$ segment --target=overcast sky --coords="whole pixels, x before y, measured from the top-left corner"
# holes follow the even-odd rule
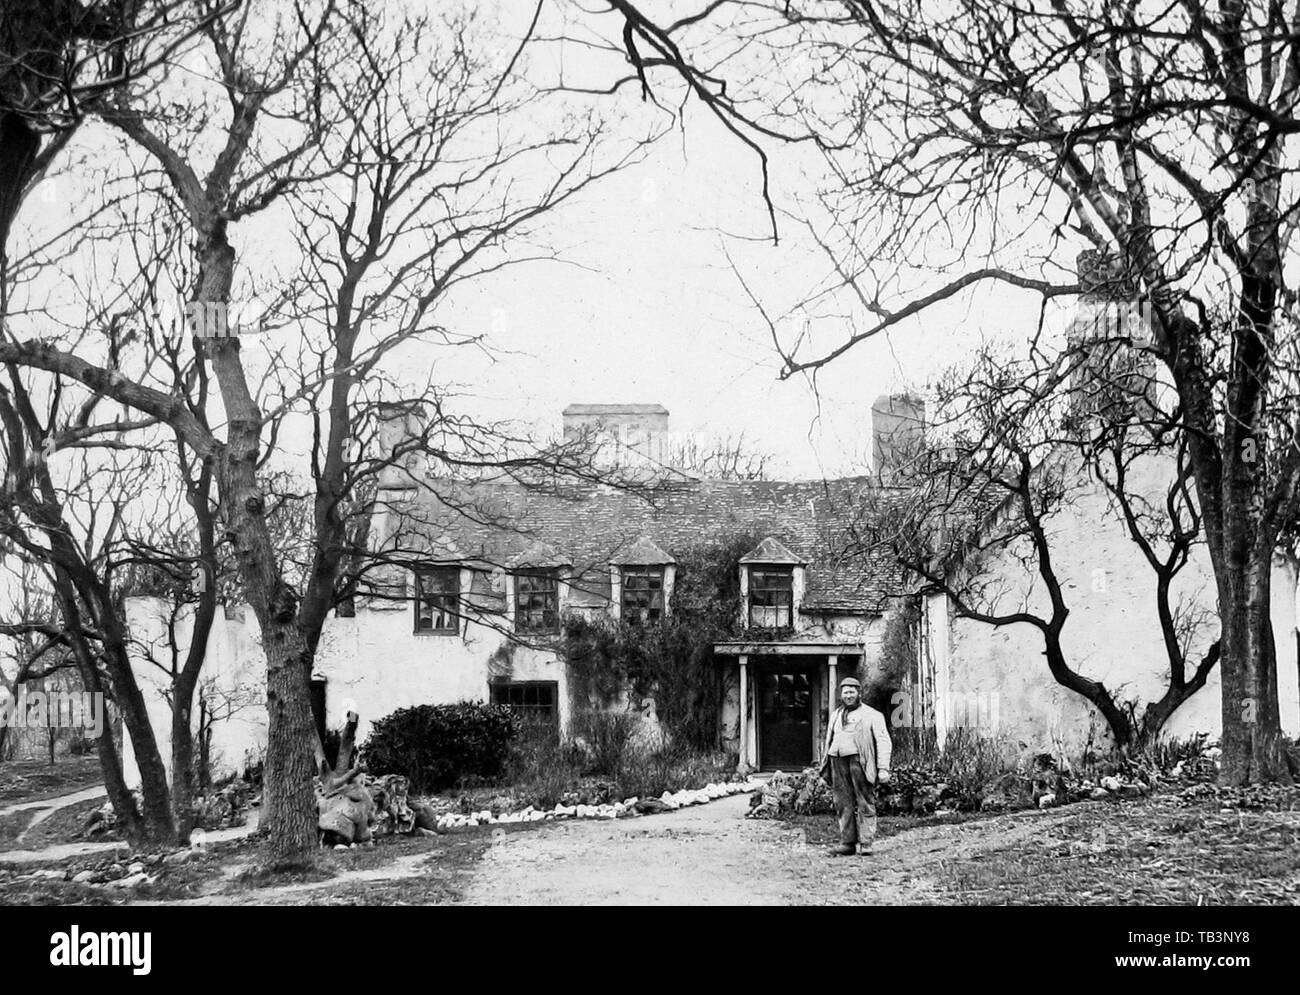
[[[415,342],[396,360],[426,370],[437,355],[439,380],[455,383],[470,413],[522,420],[541,436],[559,433],[561,410],[569,403],[657,403],[669,408],[674,432],[744,439],[751,450],[772,456],[772,473],[799,478],[866,472],[870,450],[870,407],[882,393],[917,389],[985,337],[1024,337],[1038,319],[1037,298],[1001,285],[979,287],[897,330],[858,346],[820,373],[815,387],[804,377],[779,381],[780,362],[768,327],[742,287],[741,278],[774,316],[782,314],[824,280],[829,265],[797,223],[782,219],[780,244],[774,244],[761,193],[759,159],[697,104],[688,103],[683,119],[636,164],[588,189],[549,217],[538,241],[558,251],[562,261],[523,264],[461,286],[438,307],[438,323],[460,332],[484,335],[492,351],[456,350],[450,359]],[[621,58],[596,55],[580,44],[549,43],[532,50],[529,72],[540,80],[552,78],[561,59],[566,81],[605,85],[628,68]],[[779,208],[801,211],[823,177],[821,160],[808,148],[769,144],[772,195]],[[246,272],[291,255],[270,213],[240,223],[232,232]],[[621,117],[623,139],[665,127],[669,119],[628,87],[599,103],[603,113]],[[587,36],[606,22],[618,35],[613,18],[580,17],[573,4],[549,4],[539,35]],[[74,212],[81,201],[75,163],[47,189],[58,192],[40,221],[57,227],[61,204]],[[481,5],[479,17],[506,34],[521,31],[532,5]],[[833,345],[852,332],[849,317],[822,318],[811,329],[822,345]],[[78,156],[95,156],[97,133],[92,125],[79,137]],[[279,444],[291,450],[293,433],[285,433]],[[538,105],[537,116],[553,113],[549,105]]]
[[[777,314],[808,293],[824,275],[828,265],[797,224],[782,222],[780,245],[773,245],[761,195],[758,159],[705,112],[692,105],[679,128],[655,145],[644,161],[603,182],[552,219],[551,229],[567,263],[529,263],[458,294],[443,315],[462,329],[487,333],[496,350],[495,363],[467,356],[450,367],[494,414],[523,417],[542,432],[558,430],[560,411],[568,402],[660,403],[669,409],[674,431],[744,437],[754,449],[772,454],[777,472],[801,478],[863,472],[870,452],[869,412],[877,395],[918,387],[984,337],[1023,336],[1038,319],[1037,298],[1002,286],[980,288],[887,336],[860,345],[820,373],[816,391],[806,379],[777,380],[780,362],[768,329],[731,269],[728,252],[748,286]],[[806,199],[819,178],[820,161],[806,151],[771,146],[773,194],[780,207]],[[607,74],[612,66],[569,44],[563,54],[569,76]],[[632,127],[653,120],[652,109],[640,110],[637,92],[629,86],[617,98]],[[823,343],[850,333],[846,322],[823,318],[815,330]]]

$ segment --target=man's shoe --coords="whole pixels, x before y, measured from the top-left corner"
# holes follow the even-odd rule
[[[828,854],[832,856],[847,856],[856,854],[856,847],[852,845],[839,845],[828,850]]]
[[[859,856],[872,856],[872,848],[869,846],[865,846],[859,845],[857,852]]]

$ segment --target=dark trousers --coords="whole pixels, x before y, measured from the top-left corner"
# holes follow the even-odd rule
[[[846,846],[861,845],[868,848],[875,838],[877,827],[875,800],[875,786],[868,781],[858,756],[831,756],[833,794],[839,820],[840,842]]]

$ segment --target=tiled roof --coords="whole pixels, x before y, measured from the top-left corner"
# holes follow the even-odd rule
[[[553,561],[571,562],[574,578],[590,577],[589,590],[608,592],[608,564],[628,562],[642,537],[669,555],[688,548],[746,534],[772,537],[796,562],[807,562],[806,610],[870,614],[884,610],[887,595],[895,590],[893,569],[885,553],[849,553],[850,529],[863,489],[874,486],[868,477],[801,482],[689,480],[660,484],[650,495],[598,484],[567,485],[562,492],[527,488],[515,482],[467,483],[431,478],[421,489],[393,493],[388,539],[404,549],[436,550],[435,538],[454,544],[463,559],[489,568],[514,565],[544,542]]]
[[[663,565],[675,563],[674,558],[646,536],[641,536],[627,550],[617,556],[617,563],[621,566],[636,566]]]
[[[539,540],[532,543],[527,547],[510,558],[507,565],[512,568],[543,568],[567,566],[571,566],[573,561],[570,557],[549,543]]]
[[[807,561],[789,551],[776,537],[768,536],[763,539],[756,548],[740,558],[740,563],[773,564],[802,564]]]

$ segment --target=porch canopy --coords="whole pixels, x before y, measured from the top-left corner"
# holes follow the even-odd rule
[[[846,665],[854,668],[865,651],[861,643],[829,640],[793,640],[789,641],[728,641],[714,644],[714,654],[728,662],[735,660],[739,670],[739,756],[741,769],[797,767],[814,760],[819,752],[826,716],[836,700],[840,659],[847,656]],[[786,719],[798,722],[797,742],[788,739],[795,730],[775,713],[771,702],[760,700],[757,684],[785,671],[797,672],[805,686],[797,692],[807,698],[807,705],[791,709],[788,702],[776,702],[775,709],[784,711]]]

